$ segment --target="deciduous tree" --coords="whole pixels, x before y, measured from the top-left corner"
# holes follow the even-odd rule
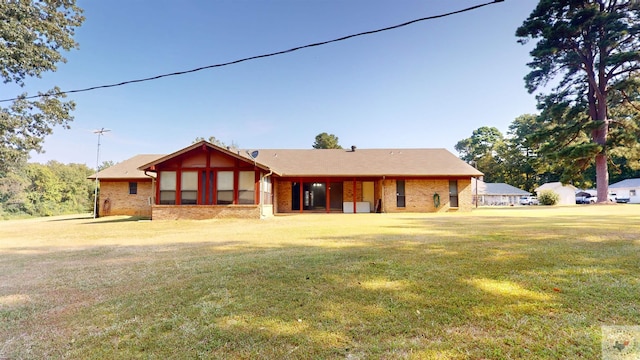
[[[472,165],[485,174],[484,181],[491,182],[503,182],[503,169],[501,169],[501,160],[498,155],[503,145],[504,139],[503,135],[497,128],[493,127],[483,126],[473,131],[471,137],[461,140],[455,145],[455,149],[460,153],[460,158]]]
[[[33,77],[41,77],[44,72],[56,71],[58,63],[66,61],[61,52],[76,48],[78,44],[73,40],[74,30],[83,23],[82,10],[76,6],[76,0],[57,0],[27,1],[5,0],[0,3],[0,77],[7,83],[14,83],[22,87],[25,83],[25,79]],[[52,128],[58,124],[66,128],[72,119],[71,112],[76,105],[72,102],[64,102],[60,100],[65,97],[57,87],[43,93],[39,93],[40,97],[34,100],[28,100],[26,93],[19,94],[16,100],[8,105],[0,103],[0,175],[27,158],[30,151],[41,151],[44,137],[52,132]]]

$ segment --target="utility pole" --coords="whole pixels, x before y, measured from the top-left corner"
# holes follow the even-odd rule
[[[100,142],[100,139],[103,134],[110,131],[112,131],[108,129],[102,128],[98,130],[94,130],[93,133],[98,135],[97,151],[96,164],[96,176],[95,180],[94,199],[94,203],[93,216],[94,220],[97,216],[98,196],[98,186],[99,182],[98,178],[99,166]]]

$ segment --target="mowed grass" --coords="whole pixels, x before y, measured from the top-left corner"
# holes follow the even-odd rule
[[[116,216],[94,220],[89,217],[65,217],[0,222],[0,359],[62,358],[77,359],[192,359],[196,358],[259,359],[517,359],[600,358],[602,325],[639,325],[640,317],[640,205],[595,205],[591,206],[478,209],[469,214],[325,214],[282,216],[267,220],[143,221]]]

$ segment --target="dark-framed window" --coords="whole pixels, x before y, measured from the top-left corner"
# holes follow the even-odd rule
[[[234,198],[234,171],[218,171],[216,177],[217,175],[217,205],[226,205],[233,204]]]
[[[255,171],[240,171],[238,177],[239,175],[238,186],[238,200],[239,204],[255,204]]]
[[[129,193],[130,195],[134,195],[137,194],[137,182],[129,182]]]
[[[198,182],[198,171],[183,171],[181,174],[181,204],[186,205],[193,205],[197,204]]]
[[[176,171],[161,171],[159,175],[160,205],[176,205]]]
[[[397,206],[398,208],[402,208],[406,207],[405,186],[405,181],[403,180],[396,180],[396,188],[397,202]]]
[[[457,180],[451,180],[450,179],[449,184],[450,207],[457,207],[459,206],[458,199],[458,187]]]

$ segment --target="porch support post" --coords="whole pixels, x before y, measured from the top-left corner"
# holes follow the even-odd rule
[[[356,180],[354,177],[353,182],[353,211],[354,215],[356,213],[357,203],[357,196]]]
[[[210,149],[211,148],[207,147],[206,156],[207,156],[206,160],[205,173],[204,172],[205,179],[204,183],[205,189],[202,189],[202,190],[204,194],[204,204],[205,204],[209,205],[210,203],[209,199],[213,198],[211,193],[210,195],[210,189],[212,188],[212,184],[210,182],[210,176],[209,174],[211,170],[211,154]],[[199,198],[201,197],[200,195]]]
[[[303,179],[301,178],[299,179],[300,187],[300,191],[299,189],[300,194],[299,199],[299,208],[300,213],[303,213],[304,205],[304,192]]]
[[[329,213],[330,213],[330,191],[331,191],[330,187],[330,183],[329,179],[325,179],[326,194],[325,199],[326,212]]]

